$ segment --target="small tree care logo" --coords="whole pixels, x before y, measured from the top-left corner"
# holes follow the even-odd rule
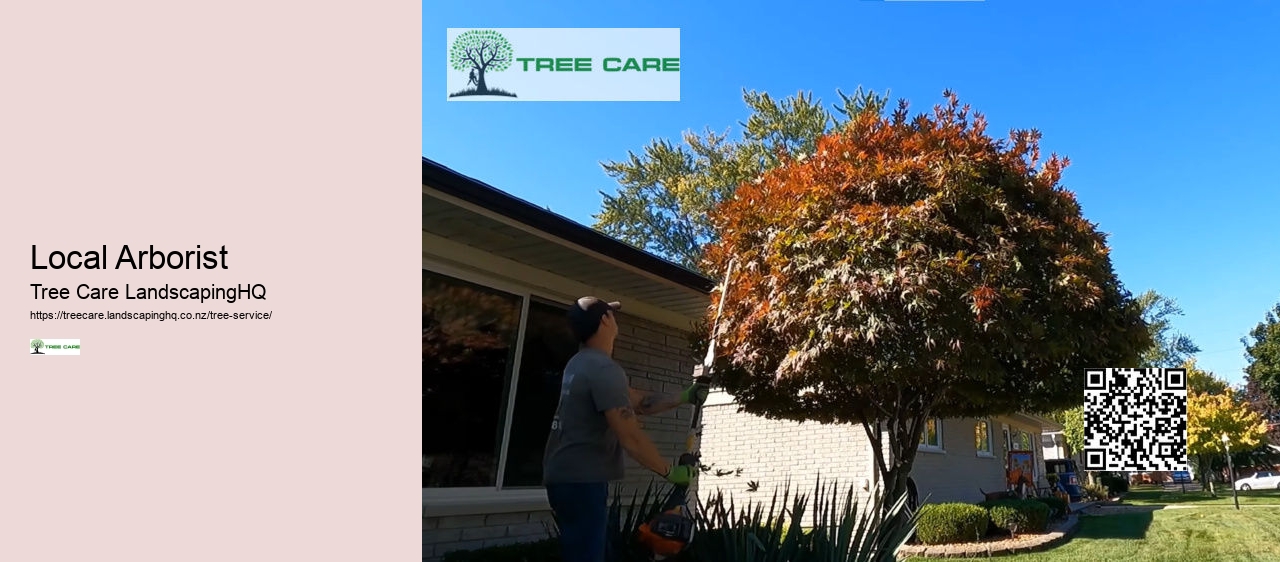
[[[513,60],[513,48],[509,41],[499,32],[488,30],[472,30],[461,34],[450,44],[449,59],[451,69],[468,73],[468,83],[465,89],[449,94],[450,97],[479,95],[484,96],[499,96],[518,97],[513,93],[489,87],[485,73],[503,71],[510,67]]]
[[[31,339],[29,345],[31,351],[30,355],[54,356],[59,355],[80,355],[81,344],[79,339]]]

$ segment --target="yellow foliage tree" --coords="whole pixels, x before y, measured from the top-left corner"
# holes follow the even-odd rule
[[[1233,390],[1211,373],[1198,369],[1192,360],[1183,365],[1188,369],[1188,401],[1187,434],[1188,454],[1197,460],[1203,482],[1211,486],[1208,476],[1209,459],[1214,455],[1226,454],[1220,437],[1224,434],[1228,435],[1232,450],[1243,451],[1255,448],[1261,444],[1266,435],[1267,425],[1264,419],[1246,404],[1236,399]]]

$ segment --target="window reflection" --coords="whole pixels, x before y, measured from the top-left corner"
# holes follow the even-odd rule
[[[422,340],[423,352],[423,487],[495,486],[497,478],[500,446],[509,380],[515,351],[522,301],[521,297],[423,270]]]

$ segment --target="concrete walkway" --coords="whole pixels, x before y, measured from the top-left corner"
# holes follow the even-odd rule
[[[1078,512],[1082,510],[1097,504],[1101,502],[1095,501],[1079,501],[1081,502],[1071,503],[1070,505],[1070,509],[1072,513]]]

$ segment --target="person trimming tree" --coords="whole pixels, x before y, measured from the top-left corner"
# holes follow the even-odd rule
[[[706,385],[696,383],[674,395],[646,392],[630,388],[625,370],[610,357],[619,330],[615,313],[622,305],[617,302],[606,302],[594,297],[583,297],[569,307],[568,316],[570,326],[581,347],[564,368],[560,398],[545,451],[543,483],[558,523],[564,562],[601,562],[605,559],[608,483],[624,477],[624,451],[642,465],[677,485],[686,486],[697,478],[697,467],[674,464],[664,459],[652,441],[641,429],[636,416],[656,414],[687,403],[703,404],[709,391]]]

